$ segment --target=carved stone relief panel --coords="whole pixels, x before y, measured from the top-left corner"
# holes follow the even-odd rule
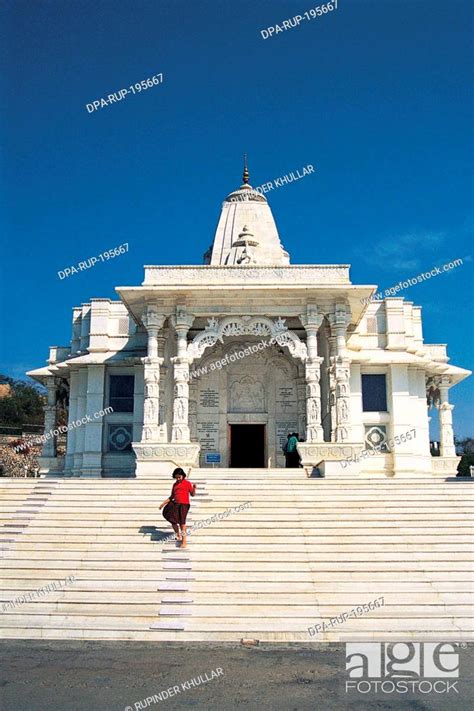
[[[250,376],[244,376],[240,378],[231,379],[229,387],[230,399],[230,412],[265,412],[265,396],[264,387],[261,381],[257,380]]]

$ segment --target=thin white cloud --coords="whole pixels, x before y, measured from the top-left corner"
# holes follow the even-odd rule
[[[420,231],[407,233],[386,238],[378,242],[373,250],[364,254],[366,261],[384,269],[413,270],[422,267],[427,261],[436,263],[434,251],[443,244],[445,237],[444,233],[427,232]]]

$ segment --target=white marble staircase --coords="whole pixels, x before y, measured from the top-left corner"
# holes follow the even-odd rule
[[[306,479],[302,470],[258,470],[204,469],[193,472],[191,478],[199,487],[191,508],[190,524],[249,501],[251,506],[196,531],[190,538],[188,550],[178,550],[173,543],[160,540],[171,531],[158,510],[159,503],[168,495],[172,479],[0,479],[0,625],[3,638],[174,640],[237,640],[246,637],[262,640],[315,642],[355,640],[472,640],[473,483],[469,480],[434,477]],[[311,637],[308,628],[383,596],[385,605]],[[75,576],[74,584],[2,610],[1,605],[67,576]]]

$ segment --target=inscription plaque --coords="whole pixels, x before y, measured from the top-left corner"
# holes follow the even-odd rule
[[[201,408],[214,409],[219,409],[219,390],[211,387],[207,387],[202,389],[201,388],[199,403]]]
[[[219,450],[219,429],[218,422],[214,421],[201,421],[197,423],[197,429],[198,439],[201,446],[201,453],[212,451],[214,452]]]
[[[295,388],[290,385],[277,385],[276,400],[276,408],[278,412],[296,413],[297,407],[297,402]]]

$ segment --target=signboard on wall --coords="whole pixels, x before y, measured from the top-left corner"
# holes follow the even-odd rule
[[[209,419],[204,421],[198,421],[197,426],[198,440],[201,446],[201,453],[210,452],[214,452],[219,449],[219,426],[217,421]]]
[[[201,411],[218,410],[219,406],[219,389],[209,386],[205,386],[200,390],[199,397],[199,403]]]
[[[291,415],[297,412],[297,401],[295,387],[293,383],[287,383],[283,385],[281,384],[277,385],[276,394],[276,411],[285,415]]]

